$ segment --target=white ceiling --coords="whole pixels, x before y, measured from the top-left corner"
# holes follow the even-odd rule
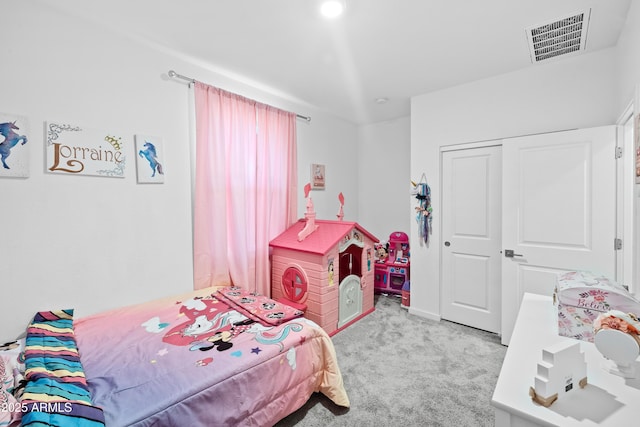
[[[631,0],[348,0],[345,15],[329,21],[318,14],[320,0],[44,0],[51,6],[100,22],[108,23],[109,28],[124,32],[180,54],[207,68],[291,100],[326,111],[358,124],[379,122],[410,115],[410,97],[528,67],[545,66],[531,63],[525,29],[592,8],[585,53],[616,46]],[[376,104],[375,98],[389,98],[386,104]],[[561,57],[546,61],[565,60]]]

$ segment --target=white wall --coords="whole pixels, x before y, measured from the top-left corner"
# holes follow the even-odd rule
[[[395,231],[402,231],[409,234],[411,225],[415,223],[410,221],[407,212],[413,208],[408,201],[407,196],[411,189],[410,180],[418,181],[420,177],[415,175],[412,179],[409,168],[410,148],[410,117],[404,117],[399,119],[361,126],[359,130],[358,161],[360,169],[358,179],[360,186],[360,194],[359,217],[358,222],[382,241],[387,242],[390,234]]]
[[[412,292],[410,313],[438,319],[440,315],[440,226],[442,213],[440,189],[440,146],[501,138],[536,133],[613,124],[618,116],[615,83],[615,49],[604,51],[576,56],[530,67],[523,70],[412,98],[411,113],[411,175],[415,177],[425,172],[432,190],[433,222],[432,242],[429,248],[419,247],[417,231],[413,226],[411,234],[412,256]]]
[[[634,109],[634,115],[640,115],[640,4],[636,2],[631,2],[625,26],[617,44],[616,59],[616,75],[618,99],[618,108],[622,111],[633,99]],[[640,248],[640,185],[634,185],[635,203],[633,208],[635,236],[625,236],[628,246],[632,246],[636,255],[632,269],[635,273],[633,284],[636,295],[640,295],[640,261],[637,255]]]
[[[310,124],[298,121],[298,185],[300,196],[298,200],[298,207],[299,217],[303,218],[306,207],[303,189],[305,184],[311,181],[311,163],[325,164],[325,190],[312,190],[311,195],[318,219],[324,219],[335,220],[340,206],[338,196],[341,191],[345,197],[344,216],[344,221],[358,221],[359,186],[358,179],[358,139],[357,126],[350,123],[320,114],[314,113]]]
[[[78,316],[118,306],[135,303],[192,289],[192,249],[190,143],[191,133],[191,93],[185,84],[170,79],[165,75],[169,69],[236,93],[291,111],[312,116],[312,123],[298,122],[299,191],[308,180],[310,162],[325,163],[327,168],[327,190],[312,192],[319,218],[334,218],[338,208],[337,195],[342,190],[347,200],[345,220],[356,220],[358,215],[357,150],[357,127],[344,121],[277,96],[268,90],[254,88],[178,56],[111,32],[107,23],[87,22],[65,14],[44,3],[14,1],[4,6],[4,13],[11,16],[0,29],[4,57],[0,93],[0,112],[26,116],[30,124],[28,148],[31,162],[30,177],[26,179],[0,179],[2,237],[0,243],[0,274],[2,309],[0,313],[0,341],[12,339],[20,333],[37,310],[75,308]],[[118,132],[128,144],[127,177],[122,179],[45,174],[44,123],[48,119],[90,128]],[[161,136],[164,141],[165,185],[137,185],[135,177],[133,135],[138,133]],[[300,200],[299,211],[302,217],[304,203]]]
[[[629,8],[626,22],[617,44],[616,49],[616,79],[617,111],[621,113],[628,104],[637,94],[637,89],[640,82],[640,3],[636,1],[632,1]],[[640,111],[640,106],[636,105],[635,112]]]

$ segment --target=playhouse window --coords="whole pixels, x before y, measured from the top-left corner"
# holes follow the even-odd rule
[[[282,282],[284,293],[289,300],[296,302],[301,301],[306,294],[307,290],[307,280],[304,274],[296,267],[288,267],[285,271],[282,277]]]

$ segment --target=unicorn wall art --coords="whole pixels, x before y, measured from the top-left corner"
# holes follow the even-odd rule
[[[26,133],[21,135],[20,130],[25,131],[24,119],[18,119],[14,116],[9,117],[8,115],[0,114],[0,160],[1,164],[0,171],[0,176],[23,177],[27,177],[29,171],[28,162],[29,158],[27,149],[21,147],[26,144],[28,139]]]
[[[164,180],[164,175],[162,155],[162,142],[161,138],[139,135],[135,136],[137,156],[137,175],[138,183],[162,183]]]

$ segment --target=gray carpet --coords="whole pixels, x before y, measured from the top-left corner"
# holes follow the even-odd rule
[[[315,393],[302,408],[279,422],[276,427],[379,426],[446,426],[469,427],[494,425],[494,414],[490,401],[506,350],[496,335],[447,321],[435,322],[412,315],[400,306],[400,297],[376,295],[375,311],[334,336],[333,340],[346,389],[351,403],[351,409],[340,408],[322,395]]]

